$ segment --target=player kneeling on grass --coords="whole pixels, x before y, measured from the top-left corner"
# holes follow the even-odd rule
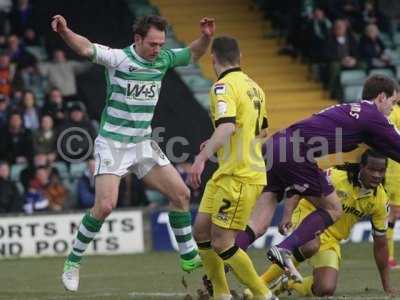
[[[273,263],[261,277],[265,284],[270,284],[280,278],[274,290],[276,294],[284,290],[293,291],[302,296],[332,296],[335,292],[337,285],[339,267],[341,262],[341,251],[340,242],[348,238],[352,227],[360,220],[368,216],[371,220],[373,231],[374,243],[373,247],[375,259],[380,274],[383,290],[388,294],[394,294],[390,286],[387,241],[386,236],[388,213],[388,199],[382,184],[387,166],[387,158],[372,150],[368,150],[362,155],[360,164],[348,165],[330,169],[326,171],[340,198],[343,210],[343,214],[336,223],[328,228],[318,237],[299,248],[295,249],[293,253],[297,265],[308,259],[313,268],[313,276],[306,277],[302,283],[296,283],[281,276],[285,272],[277,265]],[[292,215],[292,222],[296,228],[308,214],[315,210],[314,206],[303,198]],[[249,290],[244,293],[250,295]]]

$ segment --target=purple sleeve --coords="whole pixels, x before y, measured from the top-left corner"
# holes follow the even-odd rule
[[[371,147],[392,159],[400,163],[400,132],[391,124],[387,118],[382,115],[377,115],[366,121],[365,129],[366,138],[365,143]]]

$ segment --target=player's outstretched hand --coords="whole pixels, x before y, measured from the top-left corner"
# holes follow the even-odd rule
[[[51,27],[54,32],[61,33],[67,30],[68,28],[66,19],[61,15],[56,15],[52,17]]]
[[[200,21],[200,29],[201,33],[211,38],[214,34],[216,26],[215,25],[215,21],[213,18],[209,18],[205,17]]]

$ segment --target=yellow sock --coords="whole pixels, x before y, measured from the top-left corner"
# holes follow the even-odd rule
[[[235,275],[240,282],[248,287],[254,295],[255,297],[259,296],[263,296],[267,294],[269,290],[264,284],[259,276],[256,271],[249,256],[241,249],[236,246],[234,246],[227,250],[222,253],[220,253],[220,257],[224,259],[225,263],[229,265],[232,269]]]
[[[386,234],[388,245],[388,253],[389,259],[393,259],[394,257],[394,242],[393,238],[394,234],[394,223],[389,223],[389,225]]]
[[[273,281],[283,274],[284,272],[278,265],[274,264],[273,264],[260,276],[262,280],[265,285],[268,285]]]
[[[305,277],[302,283],[295,283],[294,281],[290,280],[288,285],[289,289],[293,289],[294,290],[301,296],[313,296],[312,288],[313,282],[313,276],[307,276],[309,277]]]
[[[272,264],[261,276],[261,278],[264,284],[268,286],[269,284],[283,274],[284,272],[278,265],[274,264]],[[295,259],[297,258],[293,258],[294,265],[297,267],[300,263]]]
[[[222,259],[218,255],[211,247],[211,242],[202,242],[198,243],[199,249],[199,253],[202,259],[203,265],[210,281],[212,282],[214,291],[214,295],[230,295],[230,290],[226,278],[224,268],[224,263]]]

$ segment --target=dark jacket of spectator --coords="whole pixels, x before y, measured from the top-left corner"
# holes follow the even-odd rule
[[[0,178],[0,213],[13,213],[22,212],[23,200],[17,188],[13,182],[7,179]]]
[[[364,35],[364,36],[361,37],[359,45],[359,49],[360,57],[364,60],[369,64],[371,64],[373,58],[380,58],[385,50],[385,46],[381,39],[379,38],[378,38],[374,41]]]
[[[358,51],[357,42],[353,36],[352,34],[347,34],[347,35],[343,44],[340,43],[336,37],[332,36],[331,36],[326,45],[325,51],[326,57],[329,61],[339,61],[343,59],[344,57],[349,56],[354,57],[358,57]]]
[[[34,25],[33,12],[32,6],[30,5],[29,0],[20,0],[18,4],[13,8],[10,14],[10,20],[12,32],[22,36],[25,31],[29,28],[33,28]]]
[[[21,126],[21,127],[12,131],[9,125],[8,127],[1,129],[2,135],[0,135],[0,157],[5,160],[12,164],[16,163],[27,162],[32,159],[33,154],[33,150],[32,135],[30,131],[26,129]]]

